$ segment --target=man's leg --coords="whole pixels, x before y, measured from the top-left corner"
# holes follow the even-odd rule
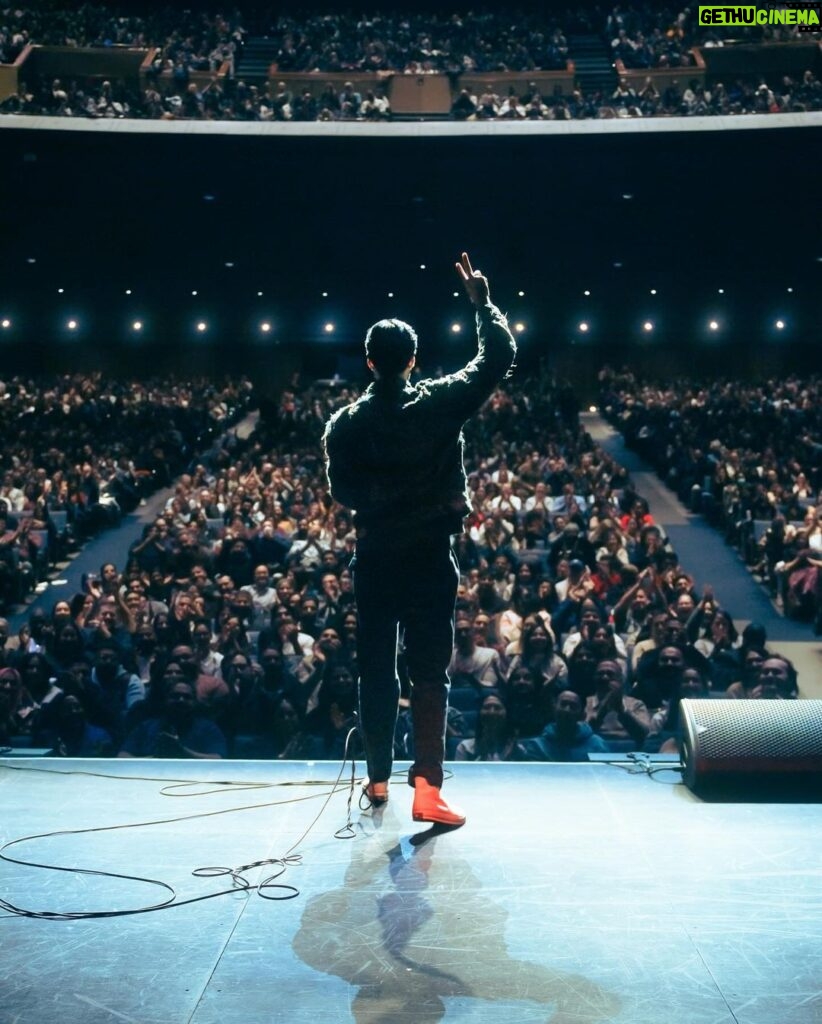
[[[446,539],[445,545],[439,542],[419,554],[412,571],[409,566],[408,586],[404,599],[405,652],[412,687],[411,703],[414,732],[415,760],[409,774],[409,782],[412,786],[417,775],[424,778],[433,786],[442,787],[443,767],[449,686],[447,668],[452,655],[454,631],[453,619],[459,575],[456,560]]]
[[[358,615],[358,642],[360,723],[366,757],[368,775],[371,782],[383,782],[389,780],[393,764],[393,747],[400,691],[397,665],[398,617],[386,557],[358,554],[352,567]]]

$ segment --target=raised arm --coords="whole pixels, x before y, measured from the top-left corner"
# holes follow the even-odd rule
[[[516,353],[516,345],[505,316],[490,299],[488,279],[480,271],[473,268],[467,253],[463,253],[461,260],[455,266],[466,293],[476,313],[478,348],[476,356],[461,370],[436,382],[443,391],[443,395],[461,419],[467,419],[484,403],[512,366]]]

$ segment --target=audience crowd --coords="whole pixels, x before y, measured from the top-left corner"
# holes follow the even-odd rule
[[[822,82],[808,70],[799,81],[785,75],[770,85],[761,77],[756,81],[735,80],[729,87],[721,83],[708,87],[687,79],[687,72],[681,81],[673,80],[661,93],[649,76],[639,90],[622,77],[611,94],[597,90],[588,94],[577,88],[568,96],[557,91],[544,96],[534,82],[521,94],[511,89],[503,96],[490,89],[482,93],[473,93],[467,88],[462,89],[452,105],[451,116],[458,120],[574,120],[647,117],[740,115],[802,112],[822,109]]]
[[[0,556],[0,608],[20,601],[58,556],[103,528],[118,524],[121,514],[132,511],[150,492],[167,485],[188,464],[195,452],[203,450],[244,412],[250,399],[250,385],[243,379],[219,383],[206,380],[140,382],[108,380],[98,373],[74,374],[39,380],[16,376],[0,382]]]
[[[813,621],[817,633],[822,632],[822,459],[822,379],[817,376],[747,383],[737,380],[645,382],[627,371],[604,370],[601,375],[601,402],[603,411],[686,503],[704,512],[723,530],[728,541],[736,545],[789,615]]]
[[[677,10],[673,8],[662,8],[647,3],[639,5],[616,5],[608,15],[605,24],[605,36],[615,59],[620,59],[627,69],[640,69],[658,67],[687,67],[695,64],[690,50],[696,46],[709,48],[734,43],[790,42],[805,39],[818,39],[818,35],[803,35],[795,25],[715,26],[705,27],[698,24],[698,7],[692,6]],[[788,4],[768,6],[786,8]]]
[[[17,636],[0,620],[0,743],[49,747],[58,754],[176,757],[337,758],[356,750],[357,618],[350,566],[355,541],[350,511],[331,500],[319,441],[327,416],[359,393],[343,383],[294,384],[245,442],[228,433],[175,480],[164,507],[116,562],[108,562],[76,593],[46,611],[35,607]],[[451,675],[448,751],[451,758],[481,760],[585,760],[590,754],[632,750],[677,750],[680,701],[683,697],[716,695],[745,699],[794,699],[799,694],[794,666],[767,647],[766,631],[754,623],[738,637],[730,613],[709,586],[700,593],[626,473],[581,428],[573,393],[543,373],[501,387],[466,428],[466,463],[473,510],[455,546],[460,569]],[[396,756],[410,756],[414,733],[408,707],[409,680],[400,659],[403,700],[396,733]]]
[[[154,73],[169,71],[176,77],[187,78],[190,71],[216,71],[226,61],[233,70],[235,57],[246,35],[239,12],[213,14],[171,6],[152,8],[140,16],[112,6],[86,3],[71,8],[59,0],[40,0],[26,6],[0,7],[0,63],[13,63],[28,44],[80,47],[108,47],[159,48],[153,69]]]
[[[756,41],[793,37],[797,30],[769,27],[740,30],[698,30],[693,8],[614,7],[604,20],[600,8],[568,10],[556,18],[520,11],[429,14],[389,11],[357,18],[334,13],[295,15],[263,9],[217,14],[161,7],[142,17],[90,4],[66,11],[59,2],[43,2],[32,7],[0,10],[0,63],[13,61],[29,42],[78,46],[157,46],[145,89],[119,80],[34,78],[24,75],[17,92],[0,103],[1,113],[91,118],[118,118],[275,121],[387,120],[392,116],[384,82],[367,91],[327,84],[320,95],[304,88],[293,94],[285,84],[243,82],[240,57],[248,23],[271,43],[272,63],[279,71],[308,73],[447,74],[456,82],[462,73],[525,72],[564,69],[570,53],[566,30],[602,34],[604,49],[630,69],[683,68],[683,76],[660,91],[649,78],[640,89],[621,79],[614,90],[543,94],[533,83],[525,91],[461,90],[453,101],[452,118],[462,120],[573,120],[597,118],[801,112],[822,109],[822,85],[809,69],[799,80],[786,75],[769,81],[759,78],[704,86],[688,79],[692,45],[723,45],[727,38]],[[191,72],[212,72],[209,84],[191,81]],[[216,72],[227,65],[228,76],[218,78]]]
[[[250,85],[242,81],[218,81],[215,77],[205,87],[194,83],[166,86],[154,83],[141,93],[122,82],[66,81],[59,79],[21,84],[19,90],[0,103],[0,113],[86,118],[136,118],[141,119],[288,122],[391,120],[392,112],[385,84],[361,92],[348,82],[340,89],[330,82],[315,96],[310,89],[292,91],[285,83]],[[735,80],[732,84],[706,87],[695,81],[675,80],[660,92],[649,77],[639,90],[622,78],[611,94],[598,90],[587,93],[576,87],[568,96],[557,90],[545,96],[534,82],[521,92],[512,88],[501,94],[490,87],[479,93],[463,87],[455,97],[450,114],[452,120],[471,121],[582,120],[624,118],[797,113],[822,110],[822,82],[809,70],[798,80],[785,75],[777,82]]]
[[[355,71],[394,72],[420,74],[564,69],[570,53],[566,32],[601,36],[612,56],[632,69],[693,66],[692,46],[721,46],[728,42],[788,41],[802,38],[796,26],[699,27],[694,7],[679,9],[648,4],[616,6],[604,17],[599,6],[571,8],[553,15],[528,10],[419,12],[390,9],[357,16],[332,11],[304,13],[254,6],[222,13],[163,6],[136,14],[132,10],[88,3],[69,9],[59,0],[41,0],[26,7],[0,9],[0,63],[12,63],[29,43],[77,47],[120,46],[159,49],[154,70],[184,77],[189,71],[214,71],[227,61],[232,69],[250,32],[268,41],[278,70],[314,73]]]

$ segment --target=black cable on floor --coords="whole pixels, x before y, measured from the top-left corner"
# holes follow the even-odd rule
[[[294,853],[312,831],[337,791],[348,760],[353,729],[347,735],[343,761],[337,777],[333,782],[308,780],[304,782],[271,783],[254,783],[226,781],[173,780],[160,790],[160,794],[169,797],[204,796],[232,790],[275,788],[279,786],[331,786],[329,792],[155,820],[50,832],[13,839],[0,846],[0,860],[26,867],[94,877],[112,878],[154,886],[169,895],[156,903],[135,908],[98,911],[62,911],[34,910],[16,905],[7,899],[0,898],[0,907],[11,915],[46,920],[78,920],[130,916],[169,909],[240,892],[256,892],[263,898],[271,900],[289,900],[301,894],[299,888],[278,881],[288,868],[301,864],[302,856]],[[192,873],[194,877],[230,877],[232,886],[217,892],[181,900],[172,886],[160,880],[113,872],[29,861],[9,856],[6,851],[17,845],[42,839],[73,835],[82,835],[170,824],[316,799],[324,797],[323,804],[315,817],[297,840],[282,857],[260,860],[234,868],[218,866],[196,868]],[[15,765],[2,765],[10,770],[66,775],[82,775],[126,781],[155,781],[168,783],[167,779],[144,776],[126,776],[79,770],[64,770]],[[353,838],[355,833],[351,819],[351,806],[356,783],[356,763],[352,756],[346,825],[333,834],[338,838]],[[252,884],[243,875],[247,871],[269,865],[276,866],[277,870],[257,884]],[[190,788],[206,785],[216,787],[191,793]],[[179,793],[173,791],[180,788],[190,790]]]

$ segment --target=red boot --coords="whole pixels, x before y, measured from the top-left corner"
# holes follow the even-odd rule
[[[458,809],[450,807],[442,798],[440,788],[432,785],[422,777],[418,776],[414,780],[415,793],[413,802],[412,815],[414,821],[428,822],[451,826],[459,826],[464,824],[466,819],[465,814]]]

